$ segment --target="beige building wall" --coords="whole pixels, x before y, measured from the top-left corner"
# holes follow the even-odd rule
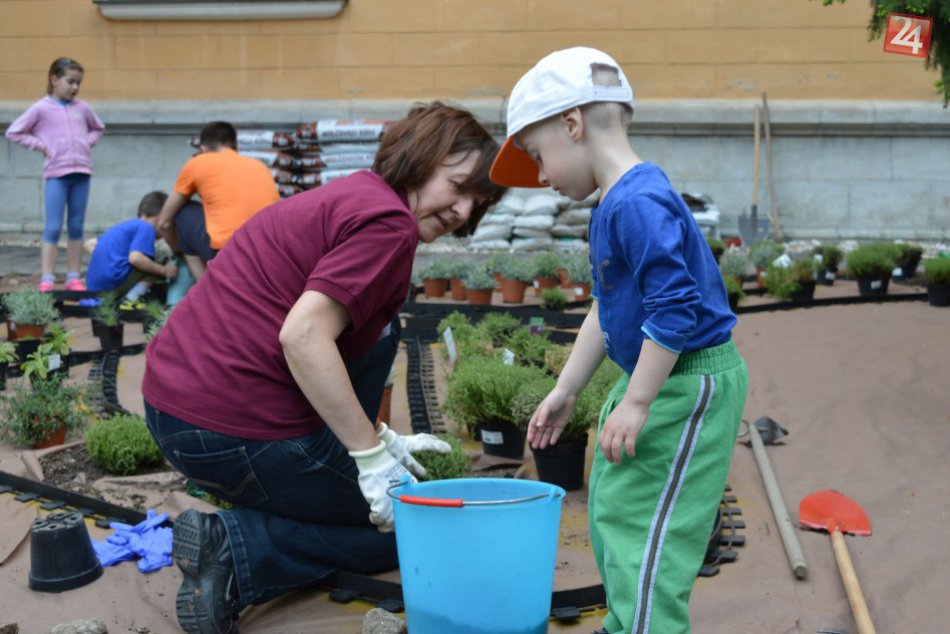
[[[938,74],[924,70],[922,60],[883,52],[881,39],[868,42],[866,26],[871,10],[866,0],[825,7],[817,0],[485,0],[350,0],[337,18],[319,20],[183,22],[111,21],[101,15],[92,0],[0,0],[0,100],[32,100],[43,94],[47,66],[61,54],[77,58],[87,69],[82,96],[89,100],[274,99],[461,99],[505,96],[520,75],[546,52],[573,45],[597,46],[614,55],[629,74],[637,96],[652,99],[754,99],[764,90],[774,99],[938,100],[933,86]]]

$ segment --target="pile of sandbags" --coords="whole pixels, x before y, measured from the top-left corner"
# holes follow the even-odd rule
[[[540,250],[579,251],[587,248],[587,231],[592,208],[597,196],[576,203],[548,189],[512,189],[483,219],[468,245],[471,250],[502,250],[525,251]]]
[[[239,129],[237,135],[238,151],[242,154],[260,160],[270,168],[282,197],[286,197],[327,183],[337,178],[347,176],[358,170],[372,168],[386,122],[374,120],[348,120],[328,119],[301,124],[292,132],[269,130]],[[196,135],[191,142],[194,147],[200,146]]]

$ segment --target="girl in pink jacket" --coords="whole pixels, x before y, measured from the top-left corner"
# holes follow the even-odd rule
[[[90,150],[103,134],[104,125],[87,103],[77,98],[84,72],[83,67],[73,59],[63,57],[53,61],[48,76],[47,96],[35,103],[8,127],[6,137],[28,149],[43,152],[45,156],[44,169],[45,226],[41,250],[41,280],[38,287],[40,291],[48,292],[53,290],[55,269],[58,256],[58,244],[67,207],[68,211],[67,230],[68,234],[66,290],[77,291],[87,290],[80,278],[84,219],[89,193],[92,162]]]

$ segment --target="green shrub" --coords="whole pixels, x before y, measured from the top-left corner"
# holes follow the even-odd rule
[[[21,446],[30,446],[46,438],[64,426],[68,430],[80,427],[84,424],[86,419],[82,409],[82,396],[84,391],[81,387],[63,385],[61,381],[55,378],[46,378],[22,384],[10,395],[3,397],[4,411],[0,423],[4,436]]]
[[[549,339],[546,331],[538,334],[531,333],[530,326],[523,326],[514,330],[505,338],[503,345],[515,354],[516,362],[523,365],[532,365],[540,368],[544,366],[545,352],[553,345]]]
[[[706,241],[717,262],[719,261],[725,250],[725,245],[723,241],[719,239],[710,236],[706,236]]]
[[[548,252],[542,252],[537,254],[533,257],[531,262],[533,275],[539,277],[556,277],[559,269],[562,265],[561,257],[557,254]]]
[[[570,344],[560,345],[552,345],[552,346],[545,351],[545,357],[544,368],[547,373],[552,376],[559,376],[562,372],[570,355],[572,348]]]
[[[462,478],[468,475],[470,468],[470,458],[463,450],[457,437],[439,434],[438,437],[449,444],[452,448],[451,452],[447,454],[431,451],[419,451],[412,454],[416,459],[427,471],[427,476],[423,479],[427,481]]]
[[[566,307],[567,299],[566,295],[563,292],[556,288],[548,288],[541,291],[541,307],[546,310],[557,311],[562,311]]]
[[[533,268],[531,262],[524,258],[511,257],[503,263],[499,273],[507,279],[530,283],[533,279]]]
[[[29,354],[26,361],[20,365],[24,377],[32,381],[36,377],[44,380],[48,378],[50,372],[49,368],[51,359],[53,355],[51,343],[46,342],[39,345],[35,351]],[[56,380],[62,381],[62,375],[57,375]]]
[[[916,244],[900,243],[896,245],[898,250],[897,266],[916,269],[921,259],[923,252],[923,248]]]
[[[60,313],[55,307],[55,301],[51,293],[45,293],[32,289],[22,289],[5,295],[3,299],[8,313],[8,319],[14,323],[26,325],[44,325],[60,320]]]
[[[463,260],[453,260],[449,262],[447,269],[449,278],[456,278],[464,280],[471,271],[482,268]]]
[[[18,358],[17,349],[14,343],[7,341],[2,341],[0,344],[0,363],[9,363],[17,360]]]
[[[449,279],[453,270],[453,264],[451,261],[444,258],[439,258],[432,261],[429,266],[423,270],[422,275],[424,279]]]
[[[499,252],[492,255],[486,262],[486,268],[493,273],[503,273],[504,267],[511,261],[517,259],[513,253],[505,252]]]
[[[779,243],[768,241],[761,241],[755,243],[750,247],[749,256],[754,265],[760,269],[766,269],[779,257],[784,254],[784,246]]]
[[[724,277],[733,277],[741,281],[748,272],[750,264],[750,259],[747,253],[740,249],[736,248],[730,248],[723,253],[719,261],[719,267],[720,271]]]
[[[496,282],[493,275],[483,267],[469,267],[462,277],[466,289],[477,290],[494,290]]]
[[[522,385],[512,401],[512,417],[516,425],[521,429],[525,429],[538,406],[555,386],[555,381],[553,377],[542,376],[526,384]]]
[[[458,355],[462,359],[472,356],[492,356],[492,350],[491,341],[478,332],[465,315],[457,311],[453,312],[439,322],[437,328],[440,339],[446,329],[451,327],[453,337]]]
[[[928,283],[937,284],[941,283],[945,284],[950,283],[950,258],[934,258],[923,260],[923,263]]]
[[[69,336],[72,334],[72,331],[66,331],[59,323],[52,323],[47,327],[45,342],[50,345],[50,350],[51,354],[58,354],[62,356],[66,356],[71,352],[68,343]]]
[[[163,308],[163,309],[160,315],[151,318],[149,325],[145,334],[145,340],[147,344],[164,326],[167,322],[172,310],[172,307]]]
[[[138,472],[142,467],[161,463],[164,459],[156,443],[141,417],[134,415],[118,415],[108,419],[102,419],[88,428],[84,436],[86,446],[93,462],[112,473],[120,475],[130,475]]]
[[[728,294],[737,296],[737,302],[741,302],[745,297],[746,295],[743,289],[742,283],[737,279],[730,275],[724,275],[723,279],[727,293]]]
[[[593,285],[593,279],[589,257],[586,255],[574,255],[566,259],[565,263],[568,279],[572,282],[578,284]]]
[[[849,273],[854,276],[865,276],[869,277],[882,276],[890,273],[896,266],[898,253],[895,245],[884,243],[873,243],[857,248],[849,253],[846,260],[846,267]]]
[[[110,327],[118,325],[119,321],[119,315],[118,302],[112,293],[104,293],[100,295],[100,302],[91,312],[91,316],[93,320],[104,326]]]
[[[764,280],[766,289],[769,294],[783,300],[787,300],[802,288],[802,283],[814,281],[814,261],[810,258],[794,262],[790,267],[773,264],[768,267]]]
[[[520,325],[520,321],[516,318],[509,314],[504,312],[495,312],[484,315],[475,326],[475,336],[483,340],[490,342],[492,346],[497,347],[502,346],[507,338]]]
[[[445,408],[456,420],[471,428],[480,421],[491,420],[505,421],[516,423],[512,415],[512,403],[521,386],[525,385],[544,375],[542,369],[517,365],[507,365],[497,358],[474,357],[463,360],[447,378],[448,387]]]
[[[821,255],[822,260],[821,265],[825,270],[836,271],[843,257],[843,251],[835,245],[829,245],[817,246],[813,252],[816,255]]]

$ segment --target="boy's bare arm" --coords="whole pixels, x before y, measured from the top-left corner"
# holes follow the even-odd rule
[[[656,397],[680,355],[672,352],[650,339],[644,339],[636,366],[631,376],[624,398],[607,418],[602,429],[599,440],[600,446],[608,462],[620,463],[624,448],[628,456],[634,456],[636,438],[646,421],[650,405]]]
[[[143,253],[138,251],[132,251],[129,255],[128,261],[135,268],[149,274],[160,277],[167,277],[174,278],[177,274],[177,268],[174,264],[170,262],[164,265],[159,264]]]
[[[599,321],[598,304],[595,299],[583,323],[573,346],[568,360],[557,382],[557,387],[575,396],[583,390],[606,356]]]

